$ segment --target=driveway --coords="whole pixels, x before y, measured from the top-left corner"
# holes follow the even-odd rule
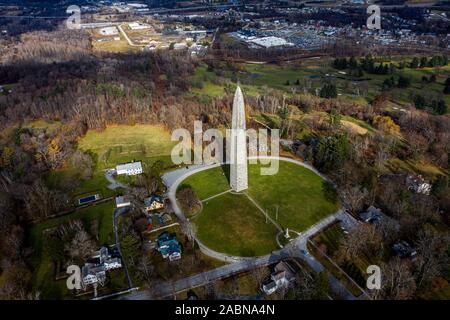
[[[113,169],[108,169],[104,171],[104,175],[105,177],[110,183],[108,186],[109,189],[114,190],[120,188],[127,189],[129,186],[125,184],[119,182],[114,179],[114,175],[116,171]]]
[[[113,213],[113,226],[115,238],[115,243],[120,255],[121,256],[125,271],[129,287],[129,288],[133,288],[133,286],[131,278],[129,274],[125,259],[123,256],[121,249],[120,244],[118,233],[118,222],[117,224],[118,219],[121,215],[125,214],[129,211],[130,207],[124,207],[122,208],[116,208]]]

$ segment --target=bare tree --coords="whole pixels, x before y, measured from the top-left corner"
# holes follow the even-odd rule
[[[96,249],[96,245],[95,241],[91,238],[87,232],[83,230],[76,232],[74,237],[70,243],[66,244],[65,248],[69,256],[73,259],[79,259],[84,260],[90,256]]]
[[[347,205],[348,205],[350,210],[352,213],[356,213],[361,209],[365,199],[368,195],[368,191],[364,188],[359,187],[361,186],[354,185],[344,189],[343,192],[343,196]]]
[[[386,299],[399,300],[403,300],[412,298],[414,296],[416,288],[416,284],[408,263],[406,260],[402,260],[398,257],[394,257],[387,265],[383,265],[382,270],[383,270],[382,277],[382,290],[380,298]]]

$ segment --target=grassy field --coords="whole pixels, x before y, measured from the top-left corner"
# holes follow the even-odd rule
[[[249,165],[249,188],[246,192],[263,208],[268,210],[268,214],[276,220],[276,206],[278,206],[278,223],[283,228],[287,228],[300,232],[305,230],[316,222],[337,210],[339,204],[331,203],[326,199],[323,189],[323,179],[304,167],[285,161],[280,161],[277,175],[267,176],[260,175],[260,165]],[[249,252],[245,246],[237,236],[248,233],[250,238],[261,234],[257,239],[266,239],[262,243],[253,244],[252,240],[248,240],[255,252],[268,252],[274,249],[272,245],[275,241],[276,229],[269,235],[262,213],[245,197],[227,193],[203,203],[203,211],[194,219],[200,240],[218,251],[234,254]],[[197,173],[189,177],[183,182],[182,186],[190,185],[196,192],[201,200],[230,189],[227,177],[225,173],[230,169],[219,167]],[[248,216],[247,219],[256,219],[253,224],[247,221],[241,215]],[[263,221],[263,224],[255,223],[259,220]],[[239,215],[239,219],[234,217]],[[263,244],[266,248],[262,249]]]
[[[80,150],[93,152],[98,158],[98,169],[113,167],[117,164],[127,162],[134,160],[139,160],[149,164],[157,160],[163,160],[166,164],[170,164],[170,153],[172,148],[176,143],[171,141],[171,135],[163,126],[145,125],[136,125],[134,126],[110,126],[102,131],[90,130],[79,142],[78,146]]]
[[[267,64],[241,63],[237,64],[238,71],[227,70],[225,66],[219,73],[210,72],[204,64],[198,67],[193,77],[193,83],[203,83],[201,87],[195,86],[191,89],[191,93],[209,96],[219,96],[224,94],[224,85],[230,83],[230,78],[234,82],[239,79],[246,95],[254,95],[267,93],[267,87],[279,91],[291,97],[294,88],[298,92],[308,91],[314,93],[323,86],[324,82],[332,82],[336,84],[339,93],[338,100],[349,103],[356,103],[360,105],[365,105],[381,92],[381,87],[384,80],[392,76],[365,73],[361,79],[356,79],[346,73],[342,74],[331,66],[333,60],[327,59],[305,59],[301,63],[295,62],[281,65]],[[450,104],[450,95],[443,95],[444,83],[450,75],[450,66],[414,69],[408,68],[395,70],[394,78],[402,74],[411,80],[411,86],[407,88],[395,88],[389,91],[390,100],[400,105],[412,104],[414,96],[420,92],[428,96],[443,97],[447,104]],[[375,60],[379,62],[410,62],[410,56],[394,61],[389,58]],[[422,76],[430,77],[433,73],[437,79],[435,83],[422,83]]]
[[[313,172],[303,167],[296,164],[284,161],[279,161],[279,172],[275,175],[260,175],[260,167],[256,165],[249,165],[249,186],[248,193],[258,202],[260,206],[268,210],[269,215],[275,219],[276,217],[276,206],[278,206],[278,222],[282,228],[288,228],[300,232],[305,230],[312,225],[323,218],[334,212],[338,209],[338,204],[329,202],[326,198],[323,189],[324,180]]]
[[[167,168],[172,164],[170,154],[172,147],[177,143],[171,141],[171,135],[163,126],[145,125],[138,125],[132,126],[119,125],[115,126],[111,126],[102,131],[91,130],[82,138],[78,141],[78,148],[83,151],[89,153],[94,157],[95,167],[92,178],[82,181],[80,186],[70,189],[69,195],[76,196],[88,193],[99,193],[104,197],[112,196],[121,190],[112,191],[107,188],[109,182],[105,179],[103,170],[109,168],[113,168],[118,164],[135,160],[143,162],[145,171],[145,165],[149,165],[158,160],[162,160]],[[76,179],[79,174],[79,170],[70,163],[66,163],[61,169],[51,171],[46,179],[50,187],[64,189],[63,186],[72,180]]]
[[[44,240],[42,236],[44,231],[58,226],[71,220],[80,219],[83,223],[86,230],[90,230],[92,224],[96,219],[98,222],[98,237],[99,235],[98,245],[108,244],[112,244],[114,239],[112,218],[114,206],[114,202],[109,202],[77,211],[71,214],[64,216],[48,220],[33,227],[31,231],[29,240],[35,250],[35,255],[33,261],[34,270],[33,279],[33,287],[41,291],[42,297],[48,299],[63,297],[69,297],[70,293],[67,289],[65,280],[55,281],[55,265],[43,250]]]
[[[182,182],[178,190],[179,190],[185,186],[190,186],[194,188],[196,192],[199,199],[203,200],[207,198],[230,189],[229,183],[226,175],[224,171],[227,171],[226,167],[218,167],[213,169],[202,171],[196,174],[190,176]]]
[[[203,204],[203,210],[193,221],[198,228],[197,233],[199,240],[209,247],[220,252],[240,256],[254,256],[266,254],[277,248],[275,237],[277,233],[277,229],[270,223],[266,224],[264,217],[245,195],[239,195],[227,193],[216,198],[209,200]]]

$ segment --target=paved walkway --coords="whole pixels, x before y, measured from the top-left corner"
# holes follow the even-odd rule
[[[228,189],[230,190],[227,190],[218,194],[215,195],[207,198],[203,200],[201,200],[201,202],[205,202],[220,196],[224,194],[229,193],[231,190],[232,192],[232,189]]]
[[[104,171],[104,174],[105,178],[111,183],[108,186],[109,189],[114,190],[120,188],[126,189],[130,187],[129,186],[125,184],[119,182],[115,180],[113,175],[115,172],[116,171],[112,169],[108,169]]]

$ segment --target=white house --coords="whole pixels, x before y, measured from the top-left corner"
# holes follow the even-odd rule
[[[82,268],[82,282],[84,289],[88,285],[95,284],[99,284],[103,286],[106,280],[106,272],[115,269],[122,268],[121,259],[117,257],[113,257],[113,255],[107,247],[102,247],[92,255],[88,261]]]
[[[104,262],[104,266],[106,271],[107,271],[120,268],[122,267],[121,260],[118,258],[111,258],[113,259],[109,259],[105,261]]]
[[[408,175],[406,179],[408,186],[409,190],[414,191],[412,192],[428,195],[431,193],[432,188],[432,184],[431,184],[424,180],[422,176],[420,175],[414,176],[416,175]]]
[[[90,263],[87,263],[83,266],[82,271],[82,278],[83,283],[85,286],[91,284],[100,283],[102,286],[106,278],[106,274],[104,266],[100,265],[100,267]]]
[[[270,280],[262,284],[262,290],[268,295],[272,294],[277,290],[282,287],[288,287],[290,283],[295,281],[294,272],[289,265],[284,262],[280,262],[275,266],[274,271],[271,275]]]
[[[142,165],[140,161],[136,162],[133,162],[122,164],[117,165],[116,168],[116,173],[117,175],[121,175],[125,174],[130,176],[131,175],[137,175],[142,173],[143,172]]]
[[[151,27],[148,25],[137,22],[132,22],[134,23],[129,23],[128,25],[131,30],[141,30],[148,29]]]

